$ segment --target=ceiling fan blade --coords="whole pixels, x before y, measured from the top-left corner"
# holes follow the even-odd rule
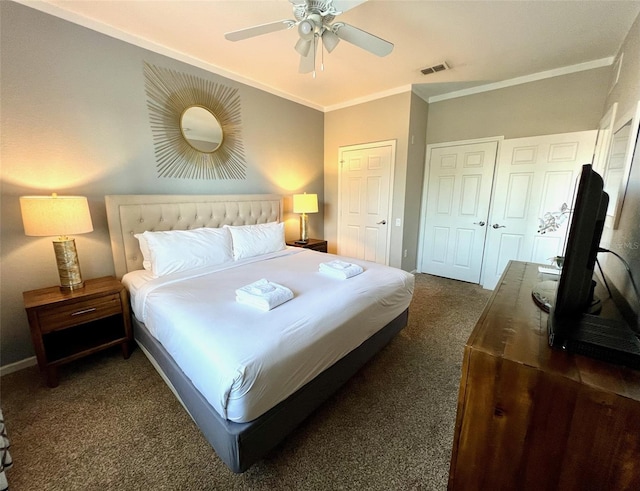
[[[230,41],[237,41],[269,33],[291,28],[295,25],[295,21],[289,20],[281,20],[274,22],[260,25],[242,29],[231,32],[225,34],[225,38]]]
[[[310,48],[307,55],[300,58],[299,73],[310,73],[315,71],[315,55],[317,46],[315,41],[310,42]]]
[[[374,35],[350,25],[342,23],[334,23],[332,29],[337,35],[341,39],[381,57],[388,55],[393,51],[394,44],[387,41]]]

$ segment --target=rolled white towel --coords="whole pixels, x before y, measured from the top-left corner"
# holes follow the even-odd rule
[[[240,303],[252,306],[267,311],[272,309],[290,300],[294,297],[293,292],[288,288],[276,283],[263,279],[257,281],[236,290],[236,301]]]
[[[361,266],[337,259],[328,262],[320,263],[319,266],[319,271],[322,273],[327,274],[340,279],[346,279],[361,274],[364,270]]]

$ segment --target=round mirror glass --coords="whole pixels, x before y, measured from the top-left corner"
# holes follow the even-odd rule
[[[205,153],[209,153],[213,152],[219,148],[222,142],[223,137],[222,128],[214,114],[209,110],[201,106],[189,106],[182,114],[180,120],[180,126],[182,134],[191,147],[198,151]]]

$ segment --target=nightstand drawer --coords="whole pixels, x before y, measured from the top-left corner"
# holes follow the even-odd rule
[[[305,243],[301,243],[297,241],[289,242],[285,243],[289,246],[298,247],[313,250],[326,253],[328,252],[328,248],[327,241],[318,239],[314,239],[310,238]]]
[[[90,300],[82,301],[52,309],[44,309],[39,311],[38,316],[41,332],[45,333],[72,326],[82,324],[87,322],[122,313],[122,308],[119,294],[112,294],[112,295]]]
[[[306,248],[322,252],[327,252],[327,246],[326,241],[317,244],[313,244],[306,247]]]

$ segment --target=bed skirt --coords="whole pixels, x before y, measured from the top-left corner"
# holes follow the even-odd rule
[[[209,404],[159,343],[150,334],[144,325],[133,316],[134,336],[136,341],[187,410],[205,437],[225,464],[235,473],[242,473],[280,442],[308,416],[334,393],[406,326],[408,318],[408,309],[346,356],[320,374],[286,399],[255,420],[244,423],[235,423],[222,418]]]

